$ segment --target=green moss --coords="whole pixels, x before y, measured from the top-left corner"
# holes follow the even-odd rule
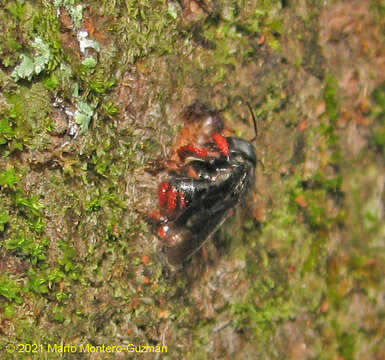
[[[14,134],[14,139],[8,144],[8,148],[12,151],[17,149],[21,150],[23,146],[29,146],[35,149],[45,148],[47,145],[47,137],[46,120],[51,110],[48,91],[40,82],[29,87],[25,86],[19,86],[15,91],[11,91],[6,94],[8,102],[11,106],[10,112]]]
[[[145,344],[166,338],[173,358],[207,358],[208,347],[215,358],[228,355],[222,341],[232,340],[235,351],[256,351],[245,356],[273,358],[296,354],[297,344],[307,343],[310,356],[354,358],[367,338],[378,339],[380,334],[369,327],[382,314],[375,308],[382,267],[379,249],[383,229],[380,207],[374,195],[360,194],[382,177],[378,172],[372,179],[363,166],[349,171],[352,162],[340,148],[340,131],[335,128],[340,104],[338,78],[329,77],[325,84],[320,73],[324,65],[313,20],[318,18],[318,2],[257,1],[253,3],[237,0],[195,1],[199,8],[195,14],[171,1],[88,1],[63,0],[49,3],[10,1],[0,9],[1,26],[0,52],[3,69],[0,75],[6,101],[0,98],[0,149],[5,171],[0,171],[0,254],[12,271],[15,298],[25,296],[29,306],[9,306],[14,301],[1,294],[1,308],[15,330],[11,341],[32,342],[110,341],[120,335]],[[146,173],[149,161],[164,157],[183,107],[198,98],[218,107],[237,136],[248,138],[239,99],[251,101],[262,129],[257,151],[264,164],[258,176],[256,208],[261,207],[264,219],[234,217],[225,234],[216,238],[207,264],[196,257],[181,270],[172,272],[156,249],[159,244],[150,233],[144,221],[147,203],[153,201],[157,180]],[[63,108],[50,105],[55,98],[69,111],[78,111],[77,119],[84,136],[51,135],[58,110],[64,114]],[[379,88],[373,96],[372,146],[382,151],[383,90]],[[43,56],[41,72],[15,82],[7,76],[19,64],[22,53],[34,63]],[[101,52],[78,53],[76,35],[83,19],[90,30],[89,40],[97,41]],[[299,161],[291,162],[287,153],[298,134],[297,125],[303,118],[306,123]],[[363,312],[374,311],[365,319],[351,320],[357,296],[373,300]],[[318,79],[288,63],[303,50],[305,69]],[[41,37],[49,53],[32,48],[35,37]],[[287,55],[282,39],[301,41]],[[312,116],[323,96],[327,115]],[[308,25],[296,31],[298,13]],[[354,186],[346,179],[356,179],[360,172],[364,173]],[[67,13],[75,28],[64,25]],[[371,161],[372,147],[362,156]],[[139,191],[130,195],[132,183]],[[71,56],[61,48],[62,40]],[[55,15],[58,8],[62,11],[60,19]],[[225,328],[217,327],[224,319]],[[176,68],[167,69],[172,61]]]
[[[48,278],[45,273],[38,272],[30,268],[28,272],[28,290],[33,292],[37,294],[45,294],[49,292],[48,287]]]
[[[98,72],[90,82],[89,84],[91,91],[93,91],[98,94],[103,94],[115,84],[115,80],[106,80],[107,76],[102,73],[104,72]]]
[[[63,308],[59,306],[55,306],[52,311],[52,317],[53,321],[60,322],[58,323],[63,323],[66,319],[67,318],[65,312],[64,314]]]
[[[331,76],[331,75],[327,77],[324,91],[324,98],[326,110],[326,114],[331,122],[334,123],[337,119],[339,115],[339,107],[337,98],[338,90],[338,84],[336,80],[333,76]]]
[[[375,120],[372,126],[371,133],[370,145],[376,148],[376,150],[385,155],[385,86],[383,85],[374,90],[372,97],[374,105],[371,109],[371,113]]]
[[[241,2],[235,2],[230,1],[218,3],[215,16],[207,18],[199,28],[195,28],[195,39],[205,47],[213,50],[209,53],[205,52],[201,56],[200,51],[197,51],[198,66],[205,70],[209,77],[204,77],[204,81],[208,83],[215,84],[223,82],[227,77],[228,73],[235,69],[238,65],[241,57],[243,62],[248,58],[252,59],[254,52],[250,45],[250,41],[257,46],[256,42],[258,37],[263,35],[267,38],[267,42],[273,50],[280,50],[280,45],[277,39],[281,31],[281,20],[278,14],[281,5],[279,1],[265,1],[260,4],[245,8]]]
[[[373,138],[372,138],[374,146],[382,152],[385,147],[385,129],[383,128],[375,131],[374,130]]]
[[[339,351],[343,358],[347,360],[351,360],[355,359],[356,349],[356,335],[344,332],[341,334],[339,334],[338,339],[339,347]]]
[[[0,207],[0,232],[3,232],[5,228],[5,226],[8,222],[10,220],[10,216],[9,216],[8,212]]]
[[[381,1],[383,0],[375,0],[370,3],[370,8],[372,15],[372,16],[379,25],[381,27],[382,27],[384,23],[385,11],[385,4]]]
[[[117,7],[114,2],[102,1],[100,7],[103,12],[109,14],[112,18],[111,25],[114,33],[118,35],[117,41],[122,44],[121,48],[125,50],[125,57],[129,63],[154,51],[158,54],[171,53],[176,41],[178,20],[169,15],[169,6],[165,1],[161,0],[152,1],[146,0],[135,1],[130,0],[123,3],[119,3]],[[128,47],[124,44],[130,44]]]
[[[80,266],[76,262],[76,250],[67,242],[61,239],[59,243],[59,247],[63,253],[62,257],[58,260],[58,264],[59,264],[62,271],[67,275],[66,277],[71,280],[76,280],[80,278],[79,274]]]
[[[32,77],[44,72],[49,72],[55,69],[62,56],[60,40],[59,25],[55,13],[52,8],[48,5],[42,8],[31,3],[23,3],[17,2],[16,6],[20,8],[17,17],[20,22],[15,26],[14,31],[18,30],[25,34],[25,39],[27,44],[26,49],[27,54],[20,54],[21,63],[16,67],[12,73],[12,77],[16,80],[23,79],[31,80]],[[14,5],[14,2],[9,3]]]
[[[53,91],[57,88],[59,84],[59,80],[55,73],[53,72],[43,80],[43,84],[49,91]]]
[[[0,186],[4,188],[15,188],[15,185],[19,183],[20,178],[19,177],[16,173],[13,167],[9,167],[8,169],[1,171],[0,172]]]
[[[331,212],[328,208],[328,201],[331,200],[333,196],[337,198],[342,196],[341,188],[342,178],[340,177],[326,179],[321,173],[317,173],[313,180],[304,182],[301,181],[298,188],[291,191],[291,208],[296,207],[303,214],[305,222],[307,223],[313,231],[327,230],[336,225],[340,219],[339,218],[338,213],[329,213]]]
[[[0,8],[0,17],[2,20],[0,23],[0,49],[1,61],[4,67],[8,67],[13,66],[17,62],[19,55],[18,51],[22,46],[17,39],[18,33],[18,22],[22,21],[24,17],[24,7],[22,3],[15,1],[7,1],[6,6]]]
[[[266,328],[266,326],[272,326],[280,321],[289,319],[293,317],[295,313],[295,306],[289,301],[284,289],[276,285],[273,279],[269,278],[264,278],[254,283],[253,286],[240,302],[235,303],[231,308],[231,312],[233,317],[233,322],[235,327],[240,330],[249,328],[253,328],[257,336],[261,334]],[[257,306],[255,303],[255,298],[262,302],[262,306]]]
[[[118,114],[119,113],[119,109],[114,104],[110,102],[105,102],[107,103],[103,103],[102,108],[103,106],[103,109],[108,116],[113,116]]]
[[[14,318],[15,310],[14,304],[12,303],[5,303],[3,307],[3,314],[6,319],[10,319]]]
[[[0,277],[0,295],[7,299],[9,301],[14,301],[18,304],[22,304],[22,299],[20,295],[21,289],[19,285],[12,279],[6,274],[2,274]]]
[[[25,197],[19,190],[15,194],[14,202],[15,206],[19,209],[20,213],[26,217],[29,226],[31,230],[40,233],[43,231],[44,225],[41,210],[44,207],[43,204],[38,201],[37,196]]]
[[[43,205],[38,199],[37,195],[26,196],[19,183],[19,177],[12,166],[7,170],[0,172],[0,187],[8,189],[7,196],[6,206],[2,212],[2,230],[6,235],[4,243],[6,249],[11,252],[16,252],[28,258],[33,265],[40,264],[46,259],[46,249],[49,242],[47,238],[42,235],[44,228],[44,224],[42,212]],[[3,224],[7,224],[6,228]]]
[[[6,144],[6,143],[14,138],[14,135],[15,133],[8,118],[4,118],[0,120],[0,145]]]
[[[18,115],[14,106],[7,106],[0,115],[2,117],[0,120],[0,152],[6,156],[16,150],[21,150],[23,142],[23,133],[19,130],[21,130],[21,124]]]
[[[45,238],[39,241],[37,238],[29,234],[19,233],[16,234],[5,242],[5,248],[8,250],[16,250],[29,257],[32,264],[36,264],[46,259],[46,248],[49,242],[49,240]]]

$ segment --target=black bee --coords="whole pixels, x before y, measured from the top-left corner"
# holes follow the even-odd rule
[[[231,211],[253,188],[255,181],[255,173],[257,158],[255,149],[251,142],[235,137],[226,137],[219,133],[213,133],[211,142],[206,143],[201,149],[193,146],[186,146],[178,150],[184,164],[176,171],[170,172],[170,178],[159,186],[160,215],[158,221],[158,236],[165,242],[164,250],[169,262],[173,264],[179,264],[188,259],[213,235],[228,217]],[[253,112],[251,111],[253,117],[256,134],[256,124]]]

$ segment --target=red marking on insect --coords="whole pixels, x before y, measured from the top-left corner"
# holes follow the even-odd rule
[[[173,215],[175,209],[177,204],[177,198],[178,192],[175,188],[174,186],[171,186],[167,193],[167,209],[170,215]]]
[[[219,226],[232,214],[236,206],[247,196],[254,186],[257,157],[254,147],[251,142],[231,135],[223,127],[223,123],[219,115],[202,106],[196,108],[190,106],[185,119],[185,129],[174,144],[169,160],[174,164],[173,168],[168,168],[169,179],[159,185],[158,192],[160,207],[159,216],[156,222],[157,226],[157,233],[164,245],[164,250],[170,263],[179,264],[189,258],[203,246],[205,242],[217,231]],[[255,139],[257,135],[257,128],[255,118],[250,105],[248,105],[254,121]]]
[[[190,165],[187,170],[187,175],[189,178],[196,179],[198,178],[198,174]]]
[[[148,218],[151,220],[157,220],[164,221],[165,219],[164,215],[163,217],[160,211],[158,210],[153,210],[155,211],[151,211],[147,213]]]
[[[187,146],[180,147],[177,152],[181,160],[184,161],[184,160],[189,154],[194,155],[198,157],[203,158],[207,157],[208,153],[206,149],[202,148],[195,147],[191,145],[185,145]]]
[[[158,191],[158,195],[160,207],[163,208],[165,207],[167,199],[167,193],[170,186],[171,185],[167,182],[162,182],[159,186]]]
[[[213,139],[219,150],[224,156],[228,156],[229,154],[229,146],[227,141],[225,137],[218,133],[216,133],[213,135]]]
[[[162,225],[158,227],[158,232],[157,232],[159,237],[162,239],[164,239],[166,236],[168,228],[166,225]]]
[[[183,126],[176,137],[170,152],[169,159],[176,162],[184,161],[182,160],[177,151],[182,147],[194,144],[195,147],[202,147],[206,143],[210,141],[214,132],[222,133],[223,129],[223,121],[218,114],[205,104],[198,102],[196,102],[186,108],[182,115],[183,121]]]

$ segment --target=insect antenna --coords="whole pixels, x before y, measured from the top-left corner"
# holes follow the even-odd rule
[[[251,142],[253,142],[257,140],[258,135],[258,131],[256,118],[252,108],[249,102],[246,102],[246,106],[247,105],[252,116],[253,122],[254,127],[255,135],[250,141]],[[258,161],[262,166],[263,170],[265,170],[265,167],[263,163],[259,158]]]

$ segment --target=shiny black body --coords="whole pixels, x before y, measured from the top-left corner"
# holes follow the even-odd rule
[[[229,148],[229,154],[225,156],[219,153],[218,157],[211,157],[187,162],[180,172],[172,174],[168,181],[178,190],[184,191],[186,195],[186,207],[178,211],[173,218],[169,218],[163,223],[167,223],[167,231],[165,252],[169,261],[174,264],[178,264],[191,257],[222,224],[227,218],[232,210],[253,188],[255,181],[256,153],[252,144],[245,140],[233,137],[226,138]],[[188,167],[192,167],[199,177],[192,179],[186,175]]]

